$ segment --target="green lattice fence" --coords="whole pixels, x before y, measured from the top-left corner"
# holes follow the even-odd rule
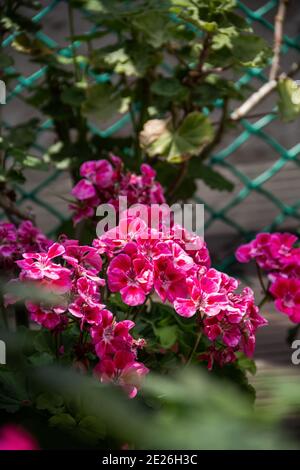
[[[294,171],[298,171],[300,176],[299,163],[300,143],[296,143],[290,148],[286,148],[269,132],[270,126],[276,119],[276,114],[270,113],[255,121],[243,119],[240,124],[239,129],[221,149],[211,157],[211,164],[224,171],[237,182],[237,190],[228,196],[222,195],[217,204],[212,201],[209,195],[201,191],[196,201],[205,203],[206,211],[206,230],[209,234],[213,229],[214,225],[220,223],[225,224],[236,237],[248,238],[252,236],[255,229],[247,227],[241,222],[237,216],[233,216],[233,210],[240,207],[247,211],[247,202],[253,194],[258,195],[260,202],[264,198],[272,207],[272,217],[266,217],[266,223],[256,229],[274,230],[281,228],[287,218],[298,225],[300,217],[300,194],[296,196],[292,202],[285,202],[280,192],[273,191],[268,183],[278,175],[288,165],[294,164]],[[56,184],[61,177],[65,189],[65,177],[61,171],[56,171],[37,182],[36,177],[29,181],[29,185],[17,188],[20,197],[18,203],[22,205],[30,201],[36,208],[40,208],[47,216],[47,229],[50,234],[55,232],[56,228],[67,218],[67,212],[49,200],[49,193],[47,189],[51,188],[50,193],[55,193]],[[253,177],[244,170],[243,162],[235,157],[241,147],[253,138],[259,139],[264,149],[270,147],[274,158],[267,161],[262,171]],[[250,7],[252,2],[238,2],[238,7],[247,17],[249,21],[272,36],[274,16],[278,5],[278,0],[270,0],[254,12]],[[7,95],[7,103],[11,103],[14,107],[14,114],[18,108],[17,99],[21,104],[22,98],[32,86],[37,84],[46,72],[46,66],[27,74],[23,74],[18,77],[16,87]],[[57,50],[58,54],[64,57],[72,58],[73,48],[80,48],[80,41],[61,48],[55,39],[41,31],[36,35],[47,47]],[[266,71],[259,69],[250,69],[240,80],[239,84],[253,84],[255,88],[267,81]],[[104,130],[91,125],[91,130],[100,136],[107,137],[118,133],[130,120],[130,115],[124,115],[122,118]],[[285,35],[283,41],[282,51],[284,55],[299,54],[300,50],[300,36],[292,37]],[[34,17],[35,22],[43,22],[57,10],[64,2],[60,0],[55,0],[51,2]],[[52,124],[51,120],[47,120],[40,127],[41,142],[36,143],[36,149],[44,154],[48,140],[43,137],[51,131]],[[110,78],[103,74],[92,77],[98,82],[106,81]],[[15,36],[9,36],[2,44],[3,48],[8,48]],[[223,266],[232,261],[229,256]],[[4,125],[11,125],[7,120]],[[12,66],[8,71],[14,72]]]

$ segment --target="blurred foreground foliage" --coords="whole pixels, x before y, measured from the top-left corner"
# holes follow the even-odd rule
[[[36,362],[33,358],[28,362],[25,353],[32,349],[32,338],[35,333],[22,331],[18,334],[6,336],[1,333],[8,343],[8,365],[0,368],[0,416],[1,424],[9,422],[21,423],[39,439],[41,448],[120,448],[125,444],[134,449],[285,449],[298,447],[289,435],[284,434],[280,422],[300,407],[299,380],[285,382],[281,379],[266,380],[265,384],[269,394],[268,405],[255,410],[251,401],[229,382],[211,377],[207,371],[191,368],[179,369],[168,376],[151,374],[146,380],[138,399],[131,400],[118,388],[100,383],[95,379],[65,367],[57,361],[50,361],[46,353],[41,354]],[[36,348],[40,343],[35,338]]]

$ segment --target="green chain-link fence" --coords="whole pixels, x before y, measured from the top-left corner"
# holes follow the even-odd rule
[[[274,207],[272,219],[258,229],[271,230],[280,229],[286,218],[292,218],[298,223],[300,219],[300,195],[291,203],[284,202],[278,193],[275,193],[265,184],[281,172],[287,164],[293,162],[295,170],[299,171],[300,142],[288,149],[282,146],[279,141],[266,131],[266,127],[276,120],[276,114],[271,113],[265,115],[255,122],[245,119],[241,120],[242,132],[234,136],[227,145],[211,157],[211,164],[229,174],[238,183],[238,190],[228,197],[224,197],[221,205],[216,208],[202,193],[196,200],[205,204],[206,212],[206,230],[211,229],[214,224],[221,221],[237,234],[245,239],[252,237],[253,232],[229,212],[238,206],[243,206],[247,211],[247,198],[255,192],[260,196],[268,200]],[[240,147],[253,137],[258,138],[271,148],[276,160],[272,160],[267,167],[253,178],[246,174],[238,159],[233,164],[232,159]],[[53,222],[49,228],[48,233],[54,233],[58,225],[64,221],[67,215],[52,204],[43,195],[44,190],[54,183],[61,175],[61,171],[56,171],[29,189],[17,187],[20,197],[18,203],[22,204],[27,201],[31,201],[35,206],[39,206],[53,217]],[[274,29],[273,23],[267,18],[274,16],[278,6],[278,0],[270,0],[255,12],[242,2],[238,2],[238,7],[247,17],[248,21],[272,33]],[[32,87],[46,73],[46,65],[27,77],[23,75],[18,77],[16,87],[7,95],[7,103],[22,98],[22,94]],[[73,48],[81,46],[79,41],[60,49],[58,43],[40,30],[35,36],[48,47],[57,50],[59,55],[68,58],[72,57]],[[103,131],[91,125],[91,131],[103,137],[108,137],[120,131],[130,120],[130,115],[125,115],[111,126]],[[241,78],[239,84],[250,84],[254,81],[261,84],[268,80],[263,69],[251,69]],[[293,38],[284,34],[282,49],[283,55],[292,52],[300,53],[300,35]],[[39,22],[52,13],[63,0],[54,0],[34,17],[34,22]],[[40,134],[51,131],[52,123],[50,119],[40,126]],[[98,82],[106,81],[110,78],[103,74],[92,77]],[[12,34],[1,44],[4,48],[9,46],[14,38]],[[45,153],[43,146],[36,145],[38,151]],[[230,263],[231,257],[223,263],[223,268]],[[13,67],[9,69],[13,73]]]

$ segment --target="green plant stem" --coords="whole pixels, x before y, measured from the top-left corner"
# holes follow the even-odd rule
[[[265,296],[262,299],[258,305],[259,309],[260,308],[264,305],[269,301],[271,300],[271,298],[269,294],[268,295],[268,291]]]
[[[259,281],[263,291],[266,297],[268,294],[268,292],[265,286],[263,281],[262,272],[260,267],[256,262],[256,267]]]
[[[72,43],[71,47],[72,49],[72,55],[74,67],[74,73],[76,81],[80,81],[80,73],[76,59],[76,50],[74,46],[74,39],[75,33],[74,20],[73,9],[69,1],[68,3],[68,16],[70,32],[70,35]]]
[[[142,312],[145,304],[143,304],[141,305],[135,309],[135,310],[132,316],[132,320],[135,321],[136,317]]]
[[[193,349],[185,366],[185,367],[189,366],[194,356],[199,345],[200,341],[202,337],[202,331],[201,329],[197,335],[195,343]]]
[[[180,165],[178,171],[178,173],[173,183],[169,188],[169,190],[167,194],[167,199],[169,203],[172,203],[174,196],[176,196],[176,192],[177,190],[181,185],[182,184],[187,172],[188,168],[188,160],[184,160]]]
[[[5,309],[2,297],[1,295],[0,302],[0,306],[1,322],[1,326],[2,326],[6,329],[8,329],[8,321],[6,313],[6,309]]]
[[[217,128],[214,136],[211,142],[206,145],[198,157],[202,159],[200,160],[205,160],[210,155],[213,150],[221,141],[226,128],[226,124],[228,115],[229,100],[225,97],[223,104],[222,111],[222,115]]]

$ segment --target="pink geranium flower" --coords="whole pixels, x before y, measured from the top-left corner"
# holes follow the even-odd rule
[[[61,266],[61,265],[55,263],[51,260],[64,254],[65,250],[63,246],[55,242],[46,253],[24,253],[23,256],[24,260],[18,261],[15,263],[22,269],[20,277],[26,280],[43,280],[43,284],[50,289],[63,293],[67,291],[71,288],[70,270]]]
[[[43,252],[47,251],[47,250],[53,242],[50,240],[28,220],[24,220],[18,227],[13,224],[4,222],[0,223],[0,266],[4,269],[11,269],[16,268],[15,261],[21,257],[23,253],[36,251]]]
[[[259,266],[263,269],[267,271],[280,269],[288,260],[291,255],[292,248],[297,240],[297,237],[289,233],[259,233],[254,240],[249,243],[239,247],[236,252],[236,256],[239,262],[246,263],[253,259],[255,259]]]
[[[109,289],[113,292],[120,292],[124,303],[133,306],[140,305],[144,303],[147,295],[150,293],[153,285],[153,271],[150,264],[143,258],[137,255],[138,256],[131,257],[126,254],[119,254],[110,262],[107,273]]]
[[[111,164],[106,160],[97,160],[93,161],[84,162],[81,166],[80,171],[80,175],[86,178],[90,181],[97,186],[101,188],[107,188],[113,184],[114,176],[114,170]]]
[[[134,356],[132,353],[125,351],[118,351],[115,355],[113,359],[106,359],[102,361],[95,367],[94,372],[96,376],[100,378],[101,381],[105,383],[114,382],[123,388],[131,399],[136,396],[141,384],[143,378],[150,370],[142,364],[134,360]]]
[[[160,258],[169,258],[173,262],[174,268],[186,273],[192,269],[194,265],[193,259],[185,252],[183,248],[178,244],[172,240],[166,240],[168,241],[156,243],[155,251],[155,255],[154,259],[158,260]]]
[[[172,302],[178,297],[186,295],[186,287],[185,280],[186,276],[184,272],[179,270],[174,267],[172,260],[168,257],[158,257],[154,262],[154,287],[158,295],[159,295],[163,302],[168,301]]]
[[[236,357],[235,352],[232,348],[218,348],[217,349],[215,345],[211,345],[207,351],[199,355],[198,358],[201,361],[208,361],[208,370],[212,370],[214,363],[218,363],[218,366],[223,367],[228,364],[232,363],[236,361]]]
[[[289,316],[292,322],[299,323],[300,321],[300,279],[292,278],[282,278],[278,277],[275,281],[270,287],[270,291],[275,298],[275,305],[278,310],[283,313]]]
[[[127,320],[119,322],[116,321],[112,313],[107,310],[102,313],[101,321],[98,326],[91,329],[91,334],[95,347],[96,353],[100,359],[113,354],[119,350],[125,350],[133,352],[132,348],[134,344],[133,339],[129,332],[135,325],[133,321]]]
[[[30,302],[26,302],[26,307],[30,315],[31,320],[37,323],[47,329],[52,330],[56,330],[56,331],[64,329],[68,323],[68,319],[62,314],[66,311],[65,307],[59,307],[59,306],[51,308],[43,307],[34,304]]]
[[[74,187],[70,193],[80,201],[90,199],[96,196],[96,191],[93,184],[89,181],[85,179],[83,179],[78,182]]]
[[[254,296],[251,289],[245,288],[241,294],[228,293],[228,304],[223,308],[219,314],[212,317],[207,317],[203,319],[204,328],[204,332],[209,339],[214,342],[218,339],[222,341],[224,345],[235,350],[243,350],[245,354],[250,357],[253,355],[255,343],[255,333],[258,327],[267,324],[266,320],[259,314],[258,309],[254,303]]]
[[[79,246],[78,241],[72,240],[64,244],[65,252],[62,257],[72,266],[79,269],[83,268],[88,271],[93,271],[94,274],[98,274],[101,270],[102,266],[102,260],[96,249],[92,247],[88,246]]]
[[[120,158],[110,154],[110,162],[106,160],[97,160],[85,162],[81,165],[80,174],[82,178],[75,186],[72,190],[72,195],[78,200],[69,207],[75,211],[73,219],[74,223],[78,223],[82,219],[91,217],[95,214],[95,210],[99,203],[109,203],[119,211],[119,197],[126,195],[129,207],[136,203],[149,205],[152,204],[163,204],[165,200],[162,186],[155,180],[156,172],[152,169],[150,165],[142,164],[140,175],[127,171],[125,172]]]
[[[186,282],[189,293],[189,297],[177,297],[174,303],[174,307],[177,313],[185,317],[191,317],[198,311],[209,316],[217,315],[228,303],[228,297],[226,291],[222,287],[222,277],[221,273],[212,268],[203,274],[199,273],[187,279]]]
[[[24,220],[26,221],[22,221],[17,230],[18,243],[22,248],[22,252],[28,252],[34,250],[40,251],[44,252],[54,243],[46,237],[38,228],[34,226],[32,222],[28,220]]]

